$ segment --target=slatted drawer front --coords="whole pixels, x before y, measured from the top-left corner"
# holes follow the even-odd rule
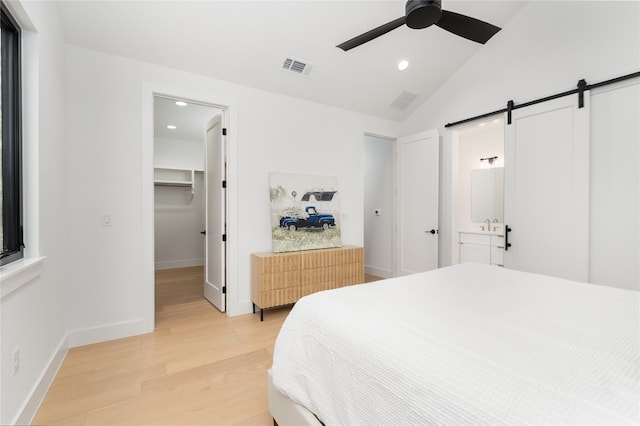
[[[263,308],[283,305],[295,303],[301,296],[301,287],[299,286],[292,287],[259,292],[259,301],[254,303]]]
[[[319,251],[312,251],[300,253],[300,269],[304,270],[312,268],[320,268],[330,266],[336,264],[336,252],[332,250],[321,250]]]
[[[258,263],[258,274],[280,273],[283,272],[300,270],[300,264],[301,257],[299,253],[292,254],[262,255],[253,255],[260,259]]]
[[[337,288],[364,283],[364,274],[361,275],[363,276],[347,276],[341,277],[336,279],[335,286],[335,288]]]
[[[300,286],[301,292],[301,297],[314,293],[321,291],[330,289],[335,288],[335,281],[331,281],[329,282],[325,282],[309,284],[304,284]]]
[[[299,270],[286,272],[260,275],[257,277],[260,290],[270,290],[291,287],[300,285],[301,281],[301,271]]]
[[[336,265],[336,288],[348,285],[359,284],[364,282],[364,262],[356,262],[358,263],[353,263],[341,265]]]
[[[341,264],[364,263],[364,249],[355,247],[353,248],[344,248],[336,252],[336,261],[335,263],[339,265]]]
[[[324,282],[331,282],[335,281],[336,273],[336,266],[328,266],[323,268],[303,269],[301,273],[300,281],[302,285],[309,284],[319,283]]]

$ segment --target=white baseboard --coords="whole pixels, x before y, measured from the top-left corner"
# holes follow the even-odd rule
[[[253,312],[253,303],[249,300],[245,300],[247,299],[240,301],[235,308],[235,309],[230,310],[229,308],[229,304],[227,304],[228,315],[230,316],[234,316],[248,314]]]
[[[75,347],[117,339],[152,332],[155,327],[147,327],[142,319],[138,319],[130,321],[102,326],[71,331],[68,333],[69,347]]]
[[[65,335],[61,341],[48,364],[23,407],[15,420],[12,424],[21,425],[26,425],[31,424],[45,396],[65,358],[69,348],[68,335]]]
[[[159,261],[155,262],[155,270],[160,270],[181,268],[197,266],[201,266],[204,265],[204,258],[196,258],[194,259],[187,259],[164,261]]]
[[[384,278],[393,278],[392,271],[375,267],[365,265],[365,273],[373,275]]]

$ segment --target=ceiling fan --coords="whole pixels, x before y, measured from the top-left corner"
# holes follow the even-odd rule
[[[401,17],[355,37],[337,46],[344,51],[360,46],[397,28],[404,24],[413,29],[423,29],[434,24],[447,31],[478,43],[484,44],[501,29],[489,23],[463,15],[441,9],[441,0],[408,0],[405,7],[405,16]]]

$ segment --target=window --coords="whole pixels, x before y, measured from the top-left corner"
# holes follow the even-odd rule
[[[0,151],[2,159],[0,167],[0,202],[2,206],[2,214],[0,218],[0,238],[2,245],[2,251],[0,255],[0,265],[6,264],[23,257],[22,190],[21,128],[21,104],[20,29],[6,7],[3,1],[1,7],[1,30],[0,47],[1,55],[0,68],[1,136]]]

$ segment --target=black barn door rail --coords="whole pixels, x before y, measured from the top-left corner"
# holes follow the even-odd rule
[[[466,119],[451,123],[446,124],[445,128],[456,126],[480,119],[507,112],[507,124],[511,124],[511,112],[516,109],[522,108],[574,94],[578,94],[579,98],[579,108],[584,107],[584,91],[630,79],[640,77],[640,71],[608,80],[599,83],[589,84],[588,85],[584,79],[578,81],[577,88],[546,97],[538,99],[521,104],[515,104],[513,100],[509,100],[506,108],[487,113]]]

